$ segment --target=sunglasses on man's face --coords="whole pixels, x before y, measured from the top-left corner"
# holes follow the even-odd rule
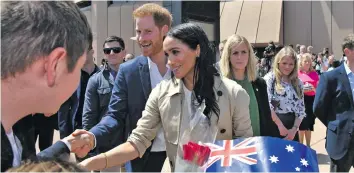
[[[117,54],[121,52],[123,49],[124,48],[118,47],[114,47],[112,48],[104,48],[103,50],[104,54],[111,54],[112,50],[113,52],[113,53]]]

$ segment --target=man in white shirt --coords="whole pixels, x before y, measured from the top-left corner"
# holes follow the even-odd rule
[[[147,100],[152,89],[162,80],[170,78],[170,71],[166,65],[167,59],[163,50],[163,40],[171,26],[172,22],[172,16],[168,10],[156,4],[150,3],[142,5],[132,13],[136,21],[136,38],[141,50],[143,56],[139,56],[128,62],[124,63],[120,66],[118,74],[115,80],[108,112],[97,125],[90,130],[94,135],[97,142],[97,146],[104,146],[110,139],[115,138],[122,137],[125,143],[132,130],[135,129],[137,122],[141,117]],[[161,172],[162,167],[166,158],[166,149],[164,136],[161,128],[153,142],[152,147],[147,150],[142,158],[138,158],[131,161],[131,170],[126,166],[127,171],[140,172]],[[74,135],[87,133],[84,130],[78,133],[74,133]],[[106,157],[102,153],[101,157]]]
[[[34,113],[50,113],[57,112],[60,106],[74,91],[77,88],[80,76],[80,71],[86,59],[86,53],[88,46],[88,36],[91,31],[85,16],[73,2],[55,1],[57,2],[24,1],[2,2],[1,7],[1,92],[2,99],[1,106],[1,124],[2,132],[1,161],[1,171],[5,171],[11,167],[20,165],[20,161],[31,157],[27,154],[27,146],[35,142],[26,137],[35,135],[23,129],[16,128],[16,124],[27,115]],[[89,135],[75,137],[71,135],[53,145],[39,154],[37,158],[44,159],[57,158],[63,154],[67,154],[71,151],[75,151],[80,156],[84,155],[77,149],[94,148]]]
[[[150,77],[151,87],[152,89],[155,88],[158,83],[165,79],[170,79],[171,77],[171,72],[169,68],[167,67],[168,68],[167,72],[163,75],[159,72],[159,69],[157,65],[148,57],[148,62]],[[166,151],[165,141],[164,138],[163,129],[161,128],[158,133],[152,145],[151,151],[153,152],[155,151],[157,152]]]

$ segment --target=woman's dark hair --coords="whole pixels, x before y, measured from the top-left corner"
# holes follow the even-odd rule
[[[194,94],[199,106],[205,101],[206,109],[205,107],[204,113],[210,121],[212,111],[219,117],[220,110],[216,101],[216,97],[213,90],[214,84],[214,77],[219,75],[216,69],[213,65],[213,59],[216,58],[215,51],[211,46],[206,34],[205,33],[202,28],[195,24],[191,23],[184,23],[173,28],[167,33],[167,37],[169,37],[177,39],[188,46],[191,49],[196,50],[198,45],[200,46],[200,55],[196,59],[194,70],[194,79],[193,77],[194,89],[193,87]],[[175,80],[173,73],[172,75],[172,79]]]

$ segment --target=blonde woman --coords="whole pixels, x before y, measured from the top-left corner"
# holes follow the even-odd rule
[[[219,65],[220,71],[222,75],[230,79],[235,81],[244,88],[250,97],[250,102],[249,109],[252,127],[254,136],[274,136],[274,131],[276,131],[276,125],[272,120],[267,94],[267,86],[265,81],[261,77],[257,77],[257,73],[256,66],[257,60],[254,54],[252,47],[246,38],[242,36],[237,35],[233,35],[228,38],[224,48]]]
[[[307,53],[300,56],[299,65],[299,69],[298,74],[299,78],[304,84],[304,100],[306,116],[303,120],[299,128],[300,132],[299,133],[299,137],[300,143],[303,143],[303,139],[305,135],[306,141],[306,145],[310,147],[311,137],[311,131],[314,131],[315,116],[313,112],[313,105],[316,91],[317,85],[319,81],[319,77],[317,73],[312,67],[312,55],[308,53]]]
[[[303,88],[303,83],[299,80],[298,76],[298,72],[296,52],[292,48],[287,46],[280,50],[276,56],[273,63],[273,68],[271,72],[267,74],[264,78],[267,84],[268,98],[270,102],[271,112],[273,121],[277,124],[278,128],[278,137],[283,138],[290,140],[299,141],[298,130],[303,118],[306,116],[305,110]]]

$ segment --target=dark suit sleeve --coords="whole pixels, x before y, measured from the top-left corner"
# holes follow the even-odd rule
[[[328,118],[329,111],[328,108],[330,105],[330,98],[331,100],[330,94],[331,92],[330,91],[328,78],[326,74],[322,74],[324,75],[321,75],[319,83],[317,88],[314,102],[313,107],[313,111],[316,117],[326,126],[327,126]]]
[[[98,123],[99,118],[98,118],[100,114],[99,111],[100,106],[98,93],[97,92],[98,81],[97,80],[97,75],[95,75],[91,77],[88,82],[85,94],[85,99],[83,109],[82,119],[82,123],[83,129],[88,130],[89,130]]]
[[[90,131],[95,135],[97,143],[96,146],[102,147],[110,147],[112,140],[117,140],[117,136],[123,138],[123,134],[124,124],[126,117],[128,113],[128,106],[127,93],[128,91],[124,73],[125,70],[124,67],[120,67],[119,71],[115,80],[110,101],[107,113],[97,125],[93,127]],[[117,142],[122,144],[122,140]]]
[[[60,135],[61,140],[62,139],[67,136],[71,134],[73,132],[72,125],[72,121],[70,113],[70,106],[71,102],[70,97],[67,101],[62,104],[58,112],[58,123]]]
[[[58,141],[50,147],[44,150],[37,154],[37,158],[40,160],[50,160],[62,157],[69,157],[70,153],[70,151],[67,147],[65,143],[61,141]]]

